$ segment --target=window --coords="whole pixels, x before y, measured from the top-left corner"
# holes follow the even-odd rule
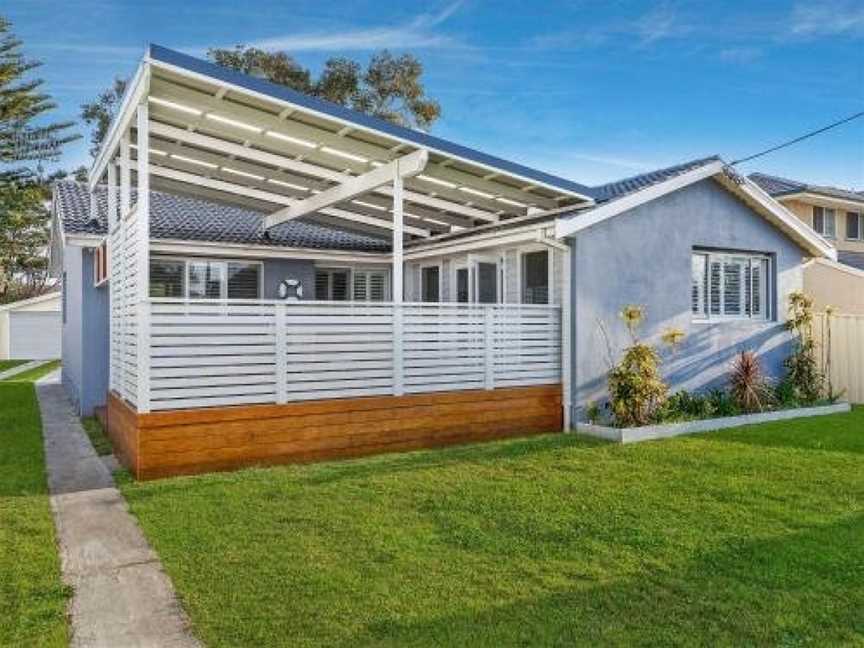
[[[850,211],[846,213],[846,238],[849,240],[861,240],[864,235],[862,219],[864,221],[864,214]]]
[[[350,274],[350,269],[317,269],[315,277],[315,297],[318,300],[333,301],[349,301],[349,296]]]
[[[185,260],[178,260],[155,258],[150,260],[150,296],[160,298],[185,298]]]
[[[770,260],[767,256],[729,253],[693,252],[691,266],[691,311],[695,319],[769,319]]]
[[[261,295],[262,264],[258,262],[232,261],[193,258],[187,259],[172,257],[155,257],[150,259],[150,296],[154,298],[229,299],[259,299]]]
[[[353,274],[353,299],[356,301],[387,301],[389,289],[388,273],[384,271],[355,270]]]
[[[421,269],[421,300],[424,302],[440,302],[440,268],[437,266],[428,266]]]
[[[836,233],[835,210],[818,206],[813,206],[813,230],[827,238],[835,238]]]
[[[188,297],[194,299],[218,299],[222,297],[222,292],[225,276],[223,262],[206,261],[189,261],[188,266]]]
[[[522,279],[522,303],[529,304],[549,304],[549,262],[547,250],[523,254],[522,259],[521,275]]]
[[[460,303],[468,303],[470,299],[469,282],[469,271],[467,267],[462,267],[457,269],[456,274],[456,301]]]
[[[480,303],[497,303],[497,286],[498,272],[496,263],[478,262],[476,267],[477,277],[477,301]]]

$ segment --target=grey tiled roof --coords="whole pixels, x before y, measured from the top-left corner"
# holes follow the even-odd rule
[[[151,237],[158,239],[172,239],[320,249],[385,252],[390,250],[389,240],[362,233],[343,230],[299,219],[281,224],[273,228],[266,235],[262,224],[265,214],[248,209],[151,190],[150,199],[151,223]],[[104,235],[107,231],[107,189],[103,186],[96,188],[99,218],[91,221],[89,210],[89,197],[85,184],[62,180],[54,185],[55,207],[65,232]]]
[[[864,252],[842,251],[838,251],[838,261],[845,264],[860,270],[864,270]]]
[[[641,190],[711,163],[721,161],[717,155],[694,160],[630,177],[591,188],[591,194],[595,199],[597,203],[603,203],[611,201]]]
[[[857,192],[852,190],[835,187],[811,184],[756,172],[749,175],[750,179],[771,195],[775,197],[802,192],[812,193],[847,200],[851,200],[864,203],[864,192]]]

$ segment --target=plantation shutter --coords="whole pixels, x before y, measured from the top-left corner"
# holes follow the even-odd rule
[[[233,299],[260,299],[260,274],[261,266],[255,263],[229,262],[227,265],[228,283],[228,298]]]

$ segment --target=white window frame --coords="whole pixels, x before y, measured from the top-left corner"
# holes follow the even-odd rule
[[[845,218],[844,223],[846,223],[846,227],[844,229],[844,236],[846,240],[853,241],[860,241],[864,240],[864,212],[853,210],[845,210]],[[854,238],[850,238],[848,235],[848,221],[850,217],[856,217],[858,222],[858,236]]]
[[[453,288],[451,301],[457,303],[465,303],[470,304],[473,300],[473,294],[470,265],[466,262],[453,263],[452,282]],[[460,270],[464,270],[467,275],[468,298],[466,302],[459,302],[458,297],[458,274]]]
[[[772,320],[774,309],[773,289],[774,281],[774,261],[770,255],[760,253],[740,252],[725,250],[719,251],[694,248],[691,252],[691,273],[688,296],[692,290],[692,261],[695,256],[706,256],[706,271],[708,275],[704,297],[705,309],[703,313],[692,313],[692,300],[690,305],[691,318],[694,323],[705,323],[721,321],[736,321],[767,322]],[[745,285],[742,281],[740,302],[742,306],[742,314],[725,314],[725,273],[723,269],[725,260],[747,258],[752,266],[753,262],[766,262],[767,268],[764,279],[765,285],[765,298],[761,315],[757,316],[752,315],[752,301],[750,305],[751,315],[746,315]],[[711,314],[711,291],[710,270],[712,262],[721,262],[719,314]],[[751,272],[751,301],[754,294],[752,288],[752,269]]]
[[[822,236],[827,239],[837,239],[837,234],[836,226],[837,222],[837,216],[836,209],[822,206],[820,205],[813,205],[812,222],[813,230]],[[822,224],[821,230],[816,227],[817,210],[821,210]],[[828,222],[828,216],[830,212],[833,232],[828,234],[826,226]]]
[[[230,301],[257,301],[264,298],[263,283],[264,273],[263,262],[247,259],[188,256],[188,257],[168,255],[151,255],[150,261],[158,260],[183,263],[184,284],[183,289],[184,295],[181,299],[190,299],[216,301],[228,301],[228,263],[235,263],[249,265],[255,265],[259,267],[258,280],[258,298],[252,299],[230,298]],[[220,288],[220,297],[216,298],[201,297],[189,298],[190,288],[190,264],[194,262],[203,262],[221,264],[223,268],[223,274],[224,280]]]
[[[440,261],[436,263],[420,264],[419,275],[419,290],[418,301],[422,303],[441,303],[443,294],[443,265]],[[438,268],[438,302],[425,302],[424,297],[424,270],[430,268]]]
[[[501,279],[501,273],[502,261],[500,255],[494,254],[470,254],[467,266],[469,270],[469,303],[480,303],[479,300],[480,289],[479,284],[479,264],[495,265],[496,299],[495,303],[503,303],[503,285]]]

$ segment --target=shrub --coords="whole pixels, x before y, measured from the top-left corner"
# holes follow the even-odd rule
[[[667,398],[668,389],[660,373],[661,360],[656,348],[638,340],[638,329],[644,318],[644,310],[641,306],[629,305],[623,308],[620,315],[630,333],[632,344],[625,350],[619,363],[610,369],[608,383],[610,398],[610,407],[616,424],[623,427],[644,425],[659,420],[662,408]],[[681,341],[681,336],[675,335],[675,342]]]
[[[739,408],[745,412],[755,412],[762,411],[770,404],[772,393],[764,376],[757,356],[751,352],[741,352],[734,362],[730,378],[730,395]]]
[[[794,334],[794,350],[784,363],[787,370],[787,380],[791,385],[798,400],[804,403],[812,403],[819,400],[822,394],[824,378],[819,368],[815,352],[815,344],[812,331],[813,313],[813,300],[802,292],[792,292],[789,297],[789,316],[785,327]]]

